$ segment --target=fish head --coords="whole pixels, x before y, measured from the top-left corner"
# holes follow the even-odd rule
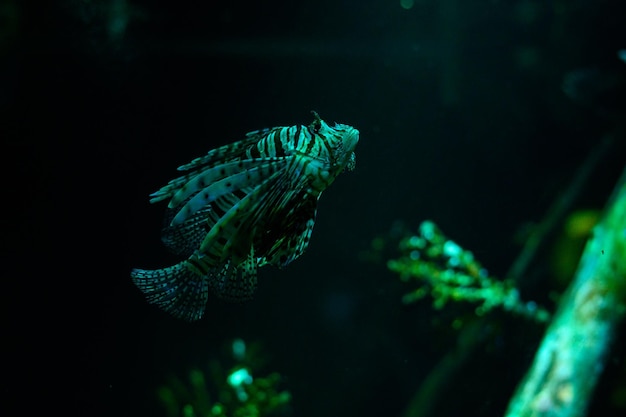
[[[350,125],[336,123],[333,127],[330,126],[320,118],[318,134],[327,140],[328,145],[331,152],[331,170],[337,174],[346,170],[350,171],[354,169],[356,162],[355,149],[359,140],[359,131]]]
[[[315,120],[308,127],[311,142],[307,145],[307,149],[316,149],[309,153],[302,152],[299,156],[299,163],[304,174],[303,178],[307,179],[310,192],[319,194],[329,186],[336,178],[340,174],[345,171],[354,169],[356,157],[354,152],[359,139],[359,131],[352,126],[336,123],[331,127],[319,117],[314,111]]]

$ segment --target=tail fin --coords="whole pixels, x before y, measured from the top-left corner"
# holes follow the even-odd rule
[[[190,321],[199,320],[203,315],[208,298],[208,283],[206,278],[195,273],[187,267],[187,260],[170,267],[156,270],[133,269],[130,274],[134,283],[146,296],[148,302],[155,304],[175,317]]]

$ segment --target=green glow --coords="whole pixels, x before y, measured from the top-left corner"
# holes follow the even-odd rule
[[[523,417],[536,415],[562,417],[584,417],[610,350],[610,346],[620,328],[626,309],[626,284],[624,278],[626,274],[626,170],[609,202],[601,222],[594,228],[593,234],[587,243],[574,278],[562,297],[557,311],[542,340],[530,369],[516,390],[505,415],[509,417]]]
[[[279,373],[271,373],[265,376],[252,376],[264,361],[259,355],[258,343],[246,344],[241,338],[226,343],[230,358],[224,358],[211,362],[208,371],[193,369],[188,372],[188,379],[184,381],[172,376],[167,386],[160,387],[157,392],[168,417],[246,417],[282,415],[283,409],[291,400],[291,394],[287,391],[279,391],[278,387],[282,379]]]
[[[407,10],[411,9],[414,5],[414,0],[400,0],[400,5],[403,9]]]
[[[238,338],[233,341],[232,345],[233,355],[236,359],[241,360],[245,358],[246,350],[246,346],[245,342],[241,339]]]
[[[432,221],[424,221],[420,226],[418,235],[408,237],[400,242],[399,247],[402,254],[399,258],[388,261],[388,268],[397,273],[403,282],[416,282],[420,285],[401,299],[406,304],[411,303],[430,295],[435,309],[443,309],[449,301],[477,303],[474,311],[476,315],[483,316],[496,307],[525,316],[539,322],[546,322],[550,316],[549,312],[533,303],[525,303],[520,299],[519,292],[513,286],[512,282],[499,280],[490,276],[470,251],[463,249],[460,245],[446,237]]]
[[[252,377],[246,368],[241,368],[230,374],[228,378],[228,383],[235,388],[245,384],[247,385],[252,383],[253,379]]]

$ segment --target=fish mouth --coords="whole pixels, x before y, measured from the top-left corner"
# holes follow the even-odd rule
[[[343,167],[342,172],[354,170],[356,163],[356,156],[354,152],[359,140],[359,131],[353,128],[349,128],[344,134],[340,145],[340,149],[339,153],[342,155],[340,161],[340,165]]]
[[[360,137],[359,131],[356,129],[352,128],[348,133],[344,139],[343,141],[344,145],[344,148],[346,151],[353,152],[357,145]]]

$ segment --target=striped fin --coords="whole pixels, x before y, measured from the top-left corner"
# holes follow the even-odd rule
[[[178,171],[186,171],[199,168],[203,169],[205,165],[209,165],[215,162],[222,163],[220,162],[241,158],[247,149],[256,144],[264,136],[277,129],[282,127],[274,127],[276,128],[258,130],[247,133],[245,139],[219,147],[210,151],[203,157],[196,158],[189,163],[182,165],[177,168]]]
[[[161,233],[161,241],[174,253],[181,256],[188,257],[193,254],[203,240],[213,223],[210,222],[213,212],[212,206],[210,205],[195,213],[190,219],[179,225],[171,226],[171,221],[178,210],[170,209],[167,210],[168,214],[165,220],[165,225]]]
[[[246,150],[258,142],[259,138],[258,134],[256,132],[252,132],[247,135],[245,139],[218,147],[210,151],[204,156],[193,159],[192,161],[177,168],[178,171],[185,171],[201,169],[208,165],[210,167],[215,162],[220,163],[242,157]]]
[[[249,169],[275,157],[283,157],[277,154],[273,147],[264,150],[269,153],[269,157],[255,158],[250,156],[261,156],[259,151],[253,149],[274,133],[280,131],[281,140],[286,140],[284,137],[290,128],[276,127],[270,129],[263,129],[247,133],[245,139],[210,151],[207,155],[194,159],[189,163],[178,167],[178,171],[192,171],[187,174],[169,181],[167,185],[150,195],[150,202],[155,203],[176,196],[169,204],[170,208],[175,207],[195,191],[202,188],[206,185],[239,171]]]
[[[224,249],[227,243],[231,248],[234,236],[239,239],[243,238],[239,231],[244,227],[251,228],[250,223],[264,217],[259,217],[259,213],[255,206],[258,202],[276,181],[280,177],[280,172],[275,172],[271,176],[251,190],[247,195],[229,209],[216,223],[207,234],[200,247],[200,252],[216,258],[223,259],[230,255],[228,251]],[[251,239],[250,235],[245,237]],[[250,240],[249,245],[253,244]]]
[[[282,267],[299,257],[308,245],[316,214],[317,197],[307,193],[279,172],[276,176],[263,183],[247,195],[236,208],[235,206],[221,218],[207,235],[201,247],[201,252],[214,254],[213,257],[226,256],[232,259],[242,259],[248,251],[254,250],[257,254],[257,267],[269,264]],[[295,186],[297,192],[289,188]]]
[[[180,210],[172,221],[172,225],[181,224],[199,210],[214,201],[220,197],[248,187],[253,187],[271,176],[285,166],[287,159],[283,158],[264,158],[262,165],[240,172],[212,183],[203,189],[197,192]]]
[[[145,294],[148,301],[176,317],[189,321],[199,320],[203,316],[208,297],[208,280],[190,270],[187,265],[187,260],[170,267],[156,270],[132,269],[131,277],[136,286]]]
[[[169,181],[168,184],[150,195],[150,202],[155,203],[170,198],[172,198],[167,207],[172,208],[177,206],[195,192],[216,181],[237,173],[260,165],[264,163],[264,159],[241,159],[218,164],[211,167],[207,167],[200,171],[196,171]]]
[[[187,257],[193,254],[198,248],[211,228],[217,223],[222,215],[228,211],[231,207],[239,202],[241,198],[245,196],[249,190],[242,190],[235,193],[227,194],[217,199],[197,212],[183,223],[176,225],[171,225],[171,221],[178,210],[174,209],[167,209],[168,215],[165,219],[165,226],[162,231],[162,240],[167,247],[175,253]]]
[[[273,265],[282,268],[301,256],[308,246],[312,232],[315,223],[317,207],[317,197],[309,196],[298,201],[297,206],[285,217],[290,220],[287,225],[283,225],[281,233],[285,236],[275,242],[273,246],[267,251],[263,263]]]
[[[189,197],[213,183],[220,180],[240,173],[244,171],[252,169],[264,163],[264,160],[252,159],[239,160],[217,165],[209,169],[205,169],[191,178],[184,184],[176,189],[170,189],[171,199],[168,206],[170,208],[177,207]]]
[[[252,298],[257,285],[257,262],[254,255],[254,251],[251,250],[246,259],[238,265],[234,265],[233,262],[227,262],[218,272],[214,272],[209,283],[214,293],[222,299],[229,301],[245,301]]]

